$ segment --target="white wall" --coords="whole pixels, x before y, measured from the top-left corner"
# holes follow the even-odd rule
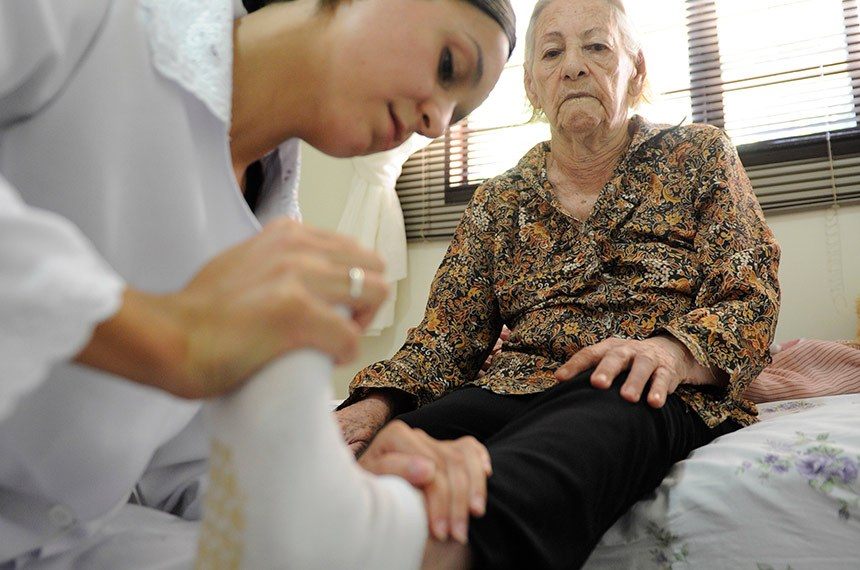
[[[828,229],[831,213],[829,209],[820,209],[798,213],[768,215],[768,220],[782,247],[782,258],[780,268],[780,281],[783,295],[781,312],[777,332],[777,342],[799,337],[837,340],[856,338],[858,318],[855,309],[855,301],[860,295],[860,209],[860,205],[839,207],[832,231]]]
[[[777,331],[777,342],[797,338],[846,339],[855,337],[857,322],[854,303],[860,292],[860,205],[839,207],[835,230],[829,230],[828,210],[814,210],[795,213],[770,215],[768,219],[783,249],[780,276],[783,295],[782,309]],[[397,293],[395,324],[377,337],[365,337],[358,360],[336,370],[334,382],[338,398],[346,397],[348,382],[356,372],[368,364],[387,357],[399,348],[408,329],[420,321],[432,278],[447,246],[447,241],[409,243],[408,278],[400,282]],[[301,204],[305,222],[332,231],[336,229],[346,197],[351,171],[350,159],[331,159],[304,145],[301,184]]]
[[[337,397],[345,399],[349,382],[356,372],[367,365],[390,356],[401,346],[407,330],[420,322],[432,278],[443,256],[446,242],[411,243],[408,250],[408,278],[398,284],[394,325],[385,330],[378,337],[364,337],[358,358],[352,363],[340,367],[335,371],[334,384]],[[352,169],[350,159],[335,159],[324,155],[303,143],[300,191],[300,204],[305,222],[330,231],[336,230],[346,200]]]

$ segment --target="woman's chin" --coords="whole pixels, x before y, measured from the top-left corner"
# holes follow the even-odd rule
[[[347,158],[371,154],[378,151],[374,149],[370,141],[361,141],[349,140],[345,138],[342,138],[331,141],[325,141],[321,144],[308,143],[319,151],[327,155],[337,158]]]

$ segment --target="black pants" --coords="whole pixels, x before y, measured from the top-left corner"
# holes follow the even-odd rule
[[[676,396],[670,396],[662,409],[654,409],[642,400],[637,405],[622,399],[618,391],[625,377],[619,377],[610,390],[594,389],[589,382],[590,370],[541,394],[521,396],[502,396],[477,387],[462,388],[433,403],[398,417],[413,427],[419,427],[438,439],[451,439],[472,434],[489,448],[494,472],[488,481],[488,500],[486,516],[471,519],[469,537],[476,569],[565,570],[581,568],[604,532],[642,496],[657,487],[672,465],[696,448],[738,428],[735,422],[727,421],[712,430]]]

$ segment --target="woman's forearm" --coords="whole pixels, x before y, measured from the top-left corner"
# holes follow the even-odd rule
[[[202,395],[190,385],[183,370],[187,341],[177,321],[168,309],[170,302],[168,297],[147,294],[129,287],[124,292],[122,305],[116,313],[96,327],[89,342],[75,358],[75,362],[126,378],[139,383],[159,388],[179,396],[193,398]]]
[[[145,293],[131,288],[125,290],[120,310],[97,326],[88,344],[77,356],[75,361],[187,398],[201,398],[223,394],[242,384],[274,358],[297,349],[312,348],[329,355],[338,364],[354,357],[362,329],[368,325],[388,291],[381,258],[346,237],[314,229],[286,219],[270,223],[259,233],[214,257],[179,291],[162,295]],[[352,295],[349,274],[351,267],[361,267],[366,275],[359,295]],[[340,307],[348,307],[348,315]]]

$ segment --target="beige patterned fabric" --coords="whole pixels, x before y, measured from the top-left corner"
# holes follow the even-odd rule
[[[423,322],[411,331],[403,347],[392,359],[374,364],[358,373],[351,386],[351,401],[362,397],[367,388],[394,387],[412,394],[417,405],[425,404],[466,383],[476,384],[500,394],[538,393],[556,384],[553,372],[579,349],[612,336],[641,339],[667,331],[683,342],[701,365],[720,368],[730,374],[729,390],[717,391],[682,385],[677,392],[711,427],[731,417],[744,426],[755,421],[755,405],[741,397],[748,384],[768,363],[780,298],[777,278],[779,247],[767,225],[733,145],[723,131],[705,125],[657,126],[635,116],[630,123],[634,133],[631,145],[598,198],[589,217],[579,224],[562,210],[547,179],[548,142],[537,145],[514,168],[482,185],[475,193],[435,277]],[[505,323],[511,330],[510,337],[482,377],[477,375]]]
[[[232,451],[218,440],[212,442],[210,462],[210,481],[206,496],[204,509],[210,514],[202,522],[195,569],[205,569],[239,570],[242,566],[244,543],[243,537],[245,530],[245,499],[238,485]]]

